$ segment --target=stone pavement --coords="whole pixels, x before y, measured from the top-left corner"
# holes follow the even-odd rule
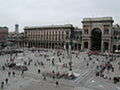
[[[30,81],[28,85],[23,85],[25,84],[19,86],[21,87],[18,88],[16,88],[14,87],[10,89],[14,90],[91,90],[93,89],[89,89],[84,87],[77,87],[66,85],[68,84],[59,83],[59,86],[56,85],[55,82],[42,81],[38,81],[32,80],[31,83]]]
[[[101,64],[105,62],[106,60],[106,58],[102,56],[98,56],[94,55],[91,56],[92,60],[91,61],[86,53],[79,53],[78,55],[74,54],[71,54],[72,58],[73,65],[72,66],[73,72],[80,74],[80,76],[75,80],[69,80],[62,78],[53,80],[53,78],[51,78],[47,77],[47,81],[43,81],[43,78],[42,73],[49,72],[50,72],[53,70],[56,72],[62,72],[60,73],[67,72],[65,73],[69,72],[69,66],[68,68],[62,67],[63,62],[68,64],[70,60],[68,56],[66,51],[63,51],[61,52],[65,54],[58,57],[56,53],[57,51],[52,50],[47,52],[43,52],[41,53],[50,56],[45,58],[44,55],[40,56],[41,52],[38,53],[38,52],[33,53],[29,51],[26,52],[25,55],[21,54],[17,54],[19,55],[15,58],[16,61],[14,62],[19,63],[23,63],[23,61],[27,61],[28,63],[29,59],[31,59],[33,60],[31,64],[28,66],[27,66],[29,70],[25,72],[23,76],[21,76],[21,71],[13,70],[6,69],[5,71],[0,70],[0,80],[3,81],[4,81],[6,77],[8,77],[7,73],[8,73],[9,70],[10,72],[15,71],[16,75],[15,77],[9,77],[9,82],[7,86],[6,84],[4,90],[86,90],[88,89],[86,88],[91,88],[87,90],[90,90],[94,89],[97,90],[101,90],[100,88],[99,85],[103,86],[104,85],[100,82],[98,82],[93,77],[95,77],[95,72],[96,66]],[[4,64],[8,58],[9,60],[9,55],[3,55],[5,56],[0,56],[0,66],[4,65]],[[119,76],[120,72],[115,71],[116,73],[111,73],[111,77],[112,77],[117,73]],[[42,66],[37,64],[38,61],[41,62],[41,60],[44,64],[44,66]],[[58,80],[60,84],[59,86],[56,86],[55,83],[56,80]],[[56,65],[52,65],[51,60],[52,62],[52,58],[54,58],[55,64]],[[118,67],[115,62],[112,63],[115,67],[116,70]],[[105,83],[106,87],[110,87],[109,86],[106,81],[103,80]],[[41,73],[39,75],[37,69],[41,69]],[[102,80],[102,78],[97,77],[100,79],[98,81]],[[49,57],[50,61],[46,61]],[[59,62],[59,57],[61,60],[61,62]],[[87,63],[89,63],[89,64],[87,67]],[[94,87],[97,86],[99,87],[99,88]],[[98,60],[98,61],[96,60],[97,58]],[[97,85],[95,83],[97,82]],[[108,83],[113,83],[111,82],[110,82]],[[105,90],[110,90],[108,89],[107,89]],[[117,89],[115,90],[120,90],[118,89]],[[93,78],[92,80],[90,79]],[[78,53],[77,51],[76,53]],[[94,84],[93,82],[94,80]]]

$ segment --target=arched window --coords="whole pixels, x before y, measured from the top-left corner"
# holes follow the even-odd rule
[[[105,35],[109,34],[109,29],[105,29],[104,32]]]

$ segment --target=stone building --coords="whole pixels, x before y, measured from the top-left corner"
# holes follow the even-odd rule
[[[84,18],[82,22],[83,26],[83,30],[82,39],[83,43],[82,41],[82,49],[89,49],[95,51],[103,51],[101,52],[106,51],[111,51],[113,50],[112,39],[113,25],[114,19],[113,21],[112,17],[103,17],[101,18]]]
[[[82,32],[83,30],[79,28],[74,28],[74,29],[71,33],[71,38],[72,42],[71,47],[72,50],[81,50],[81,45],[82,47],[81,43],[82,45]]]
[[[8,28],[6,27],[0,27],[0,46],[5,46],[6,42],[7,44],[8,32]]]
[[[62,25],[55,25],[39,27],[25,27],[24,30],[24,46],[31,47],[49,48],[56,49],[66,49],[71,48],[71,50],[90,50],[95,51],[106,52],[104,51],[111,52],[120,51],[120,26],[118,25],[113,25],[114,20],[113,19],[112,17],[102,17],[98,18],[84,18],[82,21],[82,25],[83,23],[82,29],[77,28],[73,27],[74,26],[70,24]]]
[[[113,30],[112,39],[113,48],[113,52],[120,52],[120,26],[117,24],[113,26]]]
[[[30,47],[34,47],[45,48],[60,49],[68,48],[68,47],[70,40],[71,31],[74,29],[73,25],[69,24],[65,24],[67,25],[53,25],[49,26],[33,27],[25,27],[24,30],[25,39],[26,43],[25,41],[25,46]]]
[[[0,42],[6,41],[8,36],[8,28],[6,27],[0,27]]]
[[[9,43],[13,43],[14,44],[14,48],[18,48],[19,46],[19,48],[24,47],[24,33],[19,33],[19,25],[17,24],[15,24],[15,31],[13,32],[9,32],[8,37],[8,45],[9,47]]]

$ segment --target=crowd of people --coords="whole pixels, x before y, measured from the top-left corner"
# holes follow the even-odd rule
[[[55,82],[56,85],[59,85],[58,79],[60,78],[64,79],[68,78],[70,79],[74,79],[78,77],[75,77],[73,73],[70,75],[69,76],[69,71],[74,72],[80,73],[80,70],[84,70],[88,69],[92,70],[92,69],[96,72],[95,75],[97,77],[110,80],[110,81],[114,81],[115,83],[120,80],[119,79],[119,78],[115,76],[114,75],[116,68],[115,66],[117,65],[119,67],[116,69],[120,70],[120,64],[119,57],[114,59],[112,55],[111,57],[107,55],[106,56],[98,55],[89,55],[88,53],[84,52],[79,52],[77,51],[69,53],[68,51],[60,50],[37,50],[31,51],[27,50],[22,53],[15,54],[13,55],[14,59],[12,61],[7,58],[6,59],[2,65],[0,67],[0,71],[6,71],[7,77],[7,78],[2,79],[1,84],[1,88],[4,88],[5,85],[9,83],[10,83],[10,77],[16,77],[16,75],[19,75],[23,77],[24,77],[24,73],[27,72],[25,73],[29,72],[37,74],[42,75],[43,80],[47,80],[47,78],[52,78]],[[16,66],[18,61],[23,64],[19,66],[24,66],[28,68],[28,70],[18,69],[20,70],[18,70],[14,68],[7,67],[8,62],[11,63],[15,63]],[[19,60],[17,58],[19,57],[24,57]],[[117,64],[113,64],[116,62],[117,62]],[[110,75],[111,73],[112,71],[112,75]],[[19,71],[19,74],[18,73]]]

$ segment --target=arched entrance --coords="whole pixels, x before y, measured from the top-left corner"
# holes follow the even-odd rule
[[[101,30],[98,28],[96,28],[92,30],[91,35],[91,50],[94,51],[100,51],[101,50],[101,46],[102,34]]]

